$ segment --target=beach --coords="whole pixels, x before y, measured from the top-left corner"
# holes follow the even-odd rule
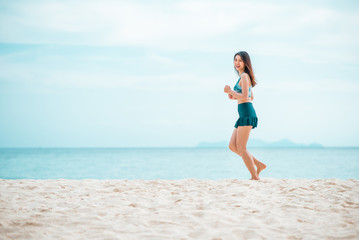
[[[54,180],[33,180],[29,179],[15,180],[0,179],[0,239],[7,239],[167,239],[210,239],[214,240],[237,239],[359,239],[359,180],[355,179],[342,180],[334,178],[330,179],[287,179],[263,178],[259,181],[230,179],[218,180],[211,180],[186,178],[177,180],[97,180],[93,179],[77,180],[58,179]]]

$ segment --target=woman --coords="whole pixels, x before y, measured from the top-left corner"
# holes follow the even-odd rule
[[[239,76],[238,80],[234,87],[234,92],[227,84],[224,89],[224,92],[228,94],[229,99],[236,100],[238,101],[238,108],[239,118],[235,124],[235,128],[231,137],[229,145],[230,150],[242,157],[243,161],[250,172],[252,177],[250,180],[260,180],[259,173],[266,168],[265,164],[259,161],[249,153],[246,147],[251,129],[257,127],[258,118],[251,102],[253,99],[253,91],[252,89],[256,84],[255,78],[253,73],[251,61],[248,53],[244,51],[240,51],[234,55],[234,67]]]

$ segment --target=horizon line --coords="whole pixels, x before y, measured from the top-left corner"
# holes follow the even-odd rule
[[[78,149],[100,148],[106,149],[107,148],[228,148],[224,146],[203,146],[205,147],[197,146],[87,146],[82,147],[76,146],[72,147],[64,146],[58,147],[60,146],[53,147],[47,146],[45,147],[40,146],[36,147],[0,147],[0,149],[53,149],[71,149],[69,148]],[[322,145],[317,147],[309,146],[289,146],[291,147],[283,146],[248,146],[248,148],[359,148],[359,146],[324,146]]]

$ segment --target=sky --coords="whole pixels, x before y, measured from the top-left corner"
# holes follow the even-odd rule
[[[303,144],[315,142],[327,146],[359,146],[359,76],[359,1],[282,1],[278,0],[228,1],[132,1],[26,0],[26,1],[0,1],[0,147],[190,147],[202,142],[229,141],[238,115],[236,101],[229,100],[223,89],[226,84],[233,87],[238,78],[233,68],[233,55],[239,51],[247,51],[250,56],[258,85],[253,88],[254,99],[253,104],[258,116],[258,127],[252,130],[250,137],[270,142],[286,139]]]

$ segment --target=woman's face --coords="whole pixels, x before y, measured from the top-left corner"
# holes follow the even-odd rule
[[[234,61],[234,65],[237,71],[239,72],[243,72],[245,68],[244,62],[242,60],[240,56],[241,55],[236,55]]]

